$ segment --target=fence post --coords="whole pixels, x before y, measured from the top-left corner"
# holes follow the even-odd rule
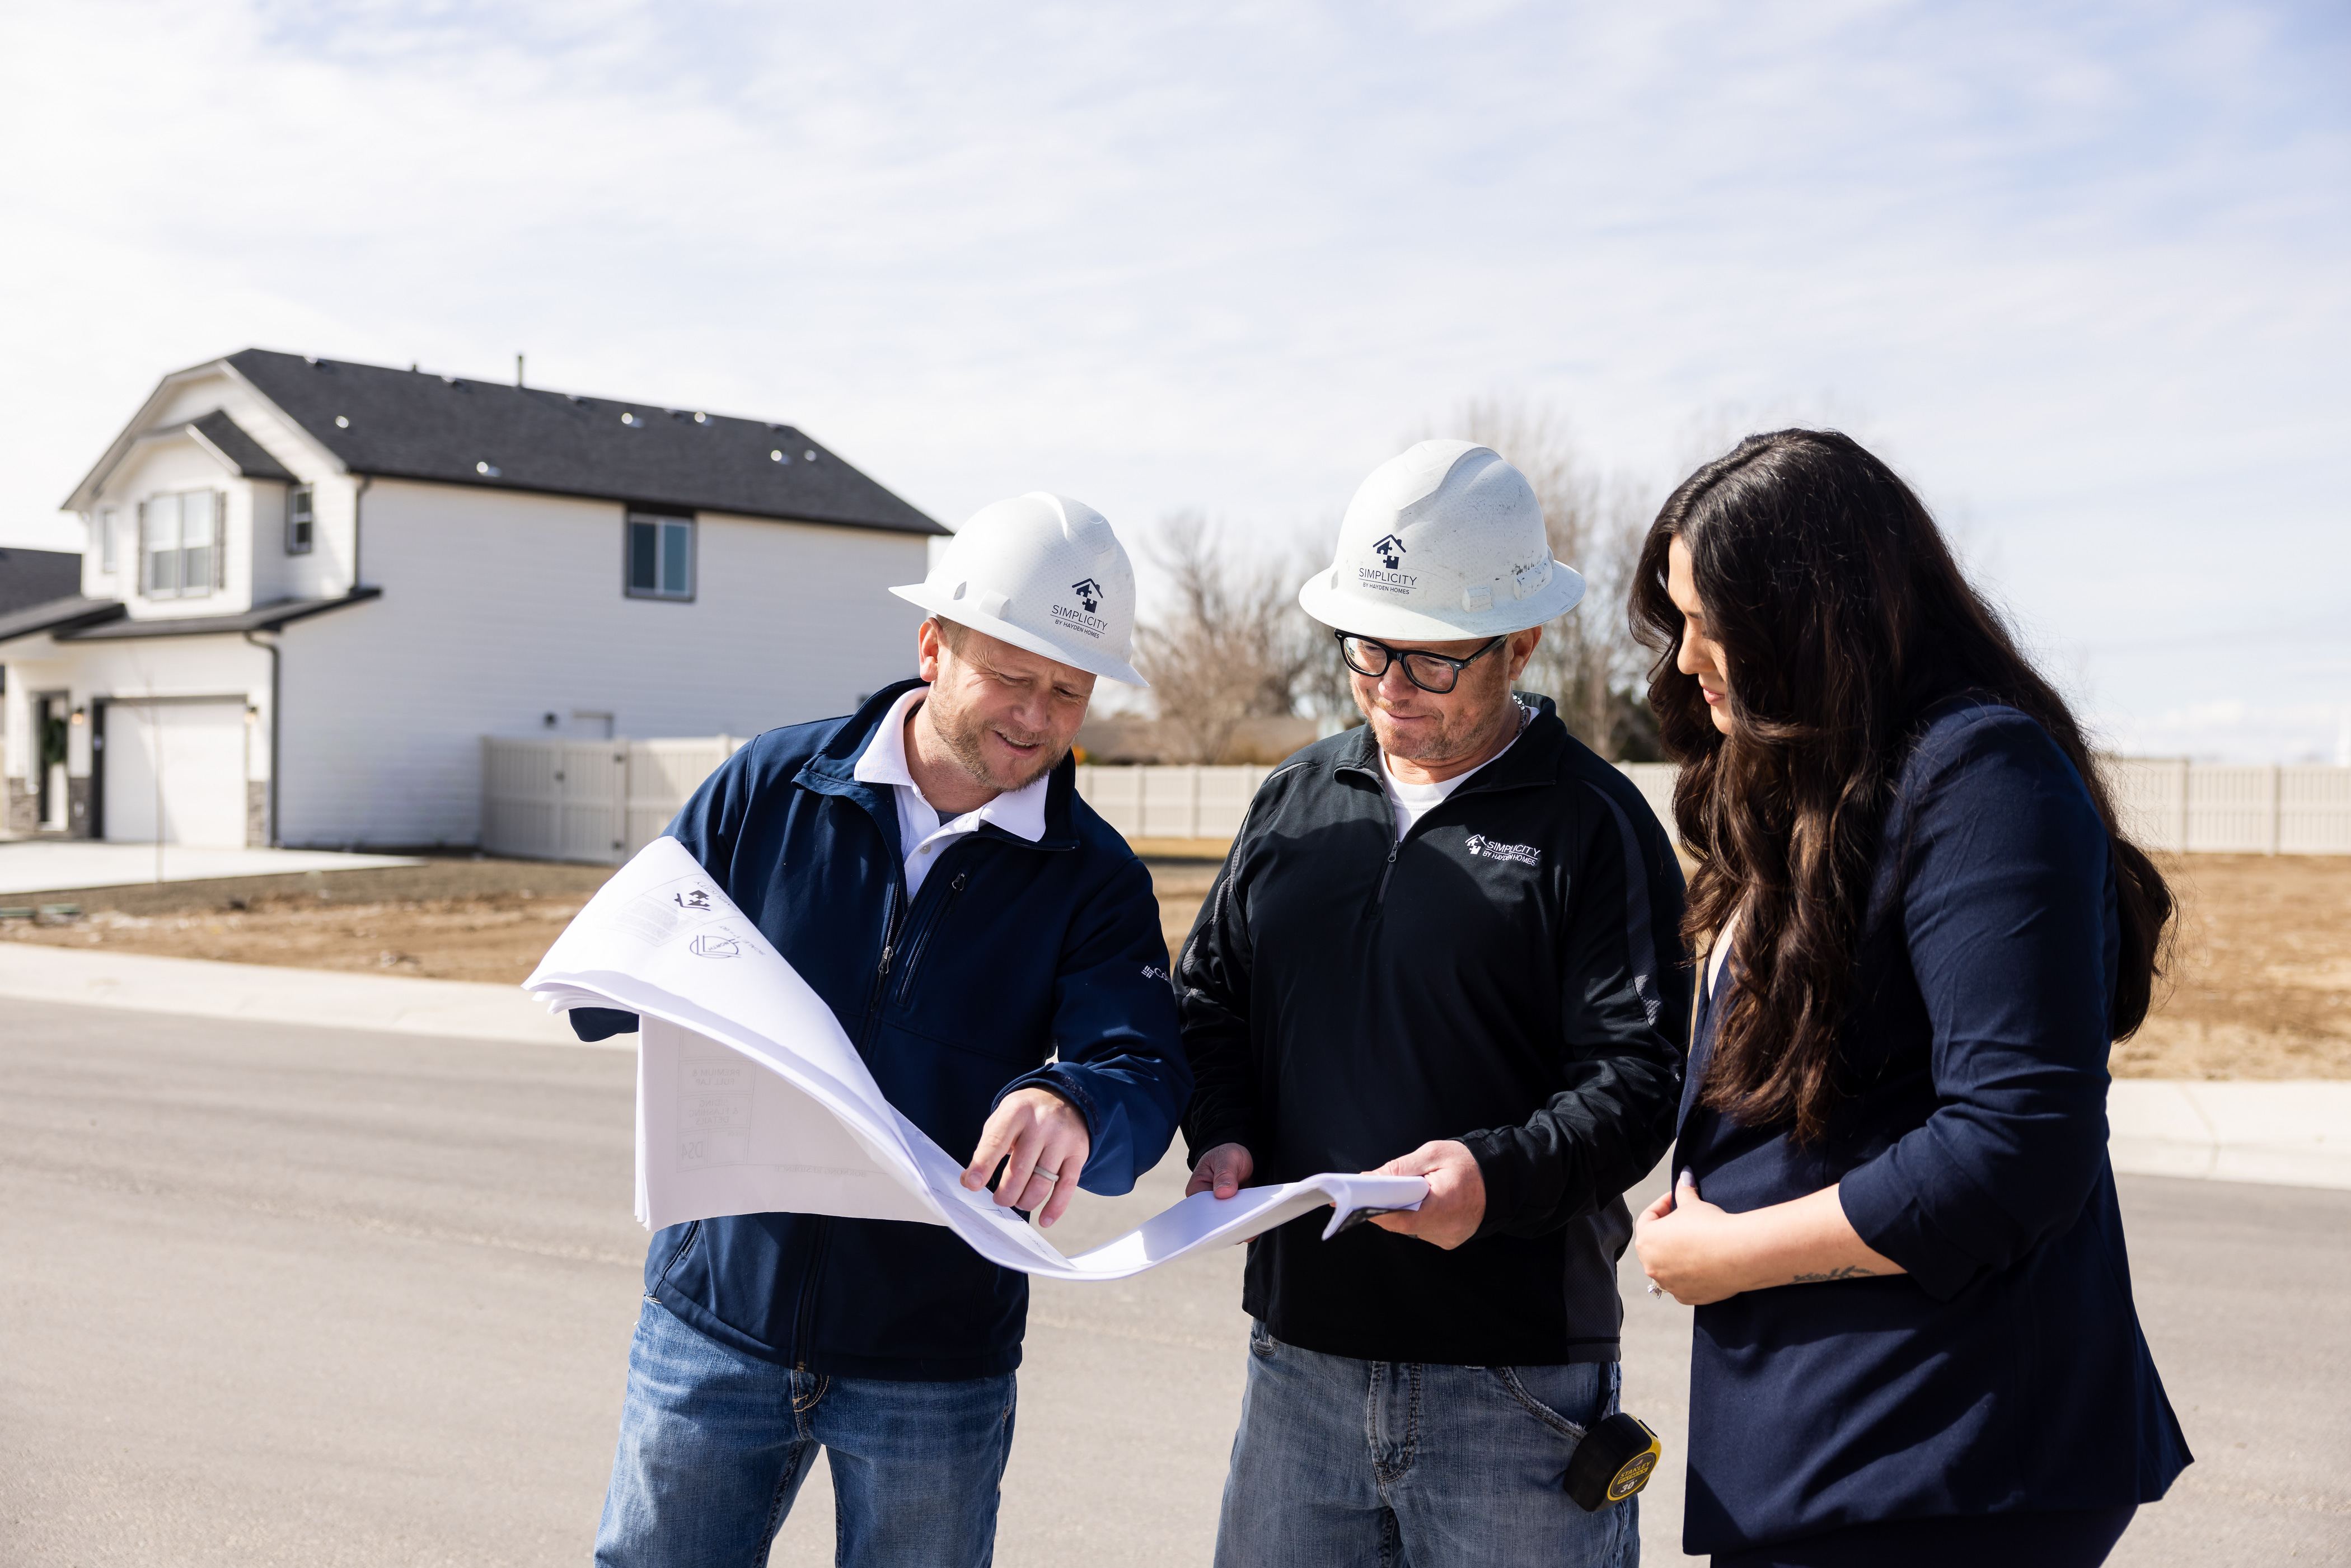
[[[2273,763],[2269,769],[2268,812],[2268,854],[2274,857],[2280,853],[2282,846],[2282,792],[2283,767]]]
[[[2191,803],[2191,760],[2183,757],[2176,763],[2179,803],[2177,841],[2177,852],[2185,855],[2190,849]]]

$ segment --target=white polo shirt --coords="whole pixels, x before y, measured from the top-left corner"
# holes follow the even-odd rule
[[[987,821],[1031,843],[1041,839],[1045,828],[1044,810],[1050,774],[1019,790],[1000,794],[977,809],[945,821],[915,785],[906,762],[904,733],[907,718],[927,695],[927,685],[903,694],[885,717],[854,767],[853,777],[864,782],[892,786],[902,847],[905,853],[904,873],[910,900],[917,894],[928,872],[946,848]]]

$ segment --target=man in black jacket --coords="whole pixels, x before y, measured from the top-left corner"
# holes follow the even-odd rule
[[[1547,622],[1581,598],[1583,580],[1550,557],[1539,507],[1521,475],[1484,446],[1427,441],[1374,471],[1348,508],[1335,564],[1301,591],[1301,604],[1338,633],[1367,726],[1310,747],[1266,779],[1185,948],[1176,972],[1185,1041],[1197,1085],[1185,1122],[1196,1193],[1356,1168],[1425,1176],[1425,1203],[1321,1242],[1319,1219],[1297,1220],[1251,1243],[1243,1304],[1255,1321],[1247,1391],[1225,1496],[1217,1563],[1626,1564],[1637,1561],[1636,1499],[1586,1515],[1562,1487],[1576,1441],[1616,1405],[1620,1305],[1614,1270],[1631,1231],[1621,1193],[1650,1169],[1672,1136],[1688,985],[1678,940],[1683,883],[1669,841],[1631,783],[1568,735],[1548,699],[1510,693]]]

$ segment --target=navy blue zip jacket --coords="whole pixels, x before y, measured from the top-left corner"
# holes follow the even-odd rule
[[[1874,1521],[2123,1507],[2158,1499],[2190,1458],[2137,1320],[2106,1137],[2107,1061],[2119,947],[2116,884],[2105,831],[2078,774],[2041,727],[2013,708],[1966,699],[1937,710],[1902,770],[1886,822],[1858,954],[1854,1008],[1842,1034],[1846,1089],[1823,1143],[1803,1149],[1778,1126],[1744,1128],[1697,1102],[1722,996],[1705,1000],[1674,1164],[1695,1172],[1703,1198],[1737,1212],[1782,1203],[1839,1183],[1843,1210],[1865,1242],[1908,1274],[1754,1291],[1697,1310],[1695,1324],[1685,1550],[1725,1553]]]
[[[698,789],[669,829],[833,1010],[890,1102],[952,1155],[968,1159],[996,1103],[1016,1089],[1038,1084],[1060,1092],[1083,1113],[1092,1142],[1079,1186],[1100,1195],[1123,1194],[1165,1154],[1193,1084],[1179,1040],[1159,913],[1147,868],[1076,793],[1071,762],[1058,767],[1048,788],[1044,836],[1034,844],[987,823],[945,850],[909,904],[894,804],[887,789],[854,779],[853,766],[907,681],[877,693],[855,716],[768,732],[740,750]],[[644,1291],[699,1332],[747,1353],[826,1375],[947,1382],[1003,1374],[1019,1365],[1028,1295],[1026,1276],[988,1263],[943,1226],[769,1212],[668,1227],[652,1239]],[[584,1009],[570,1015],[583,1039],[634,1028],[633,1014]]]

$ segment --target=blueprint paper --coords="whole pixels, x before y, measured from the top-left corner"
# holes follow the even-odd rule
[[[1033,1274],[1081,1280],[1120,1279],[1197,1250],[1243,1240],[1327,1204],[1334,1208],[1326,1239],[1355,1211],[1416,1208],[1427,1191],[1420,1177],[1328,1174],[1281,1186],[1247,1189],[1229,1200],[1196,1193],[1121,1238],[1073,1258],[1061,1255],[1014,1212],[961,1186],[963,1166],[888,1103],[833,1014],[676,840],[666,836],[647,846],[600,890],[553,946],[524,987],[559,1013],[578,1006],[617,1008],[641,1016],[637,1106],[636,1217],[650,1228],[732,1214],[788,1211],[946,1225],[991,1262]]]

